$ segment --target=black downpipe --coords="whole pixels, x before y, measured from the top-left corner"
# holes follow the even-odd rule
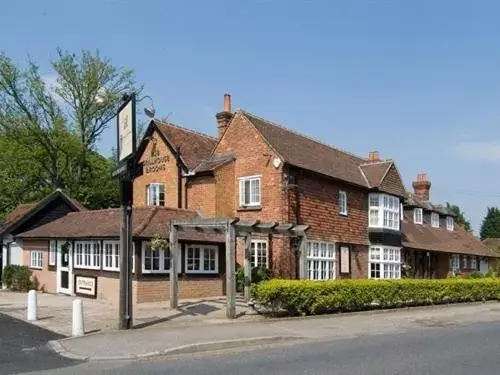
[[[177,147],[176,158],[176,163],[178,171],[178,208],[182,208],[182,166],[180,156],[180,147]]]

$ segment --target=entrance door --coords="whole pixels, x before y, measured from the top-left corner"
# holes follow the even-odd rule
[[[58,241],[57,252],[58,255],[57,260],[58,268],[57,277],[57,292],[60,293],[68,294],[68,295],[72,294],[72,253],[71,244],[66,241]]]

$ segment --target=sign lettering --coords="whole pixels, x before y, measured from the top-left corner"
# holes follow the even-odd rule
[[[96,297],[96,278],[92,277],[76,276],[75,286],[75,290],[76,294],[78,294],[92,297]]]

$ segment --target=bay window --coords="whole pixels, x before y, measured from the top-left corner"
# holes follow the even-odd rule
[[[401,248],[388,246],[371,246],[369,249],[369,273],[368,277],[371,279],[401,279]]]
[[[326,280],[335,279],[335,243],[316,241],[308,241],[307,254],[307,271],[308,279],[313,280]]]
[[[369,227],[380,228],[385,228],[395,230],[400,230],[400,203],[399,198],[391,195],[383,194],[369,194]]]
[[[153,250],[150,243],[142,242],[142,254],[141,258],[142,262],[142,274],[153,273],[170,273],[170,250]],[[181,252],[179,247],[178,256],[177,267],[178,273],[180,273],[182,264],[181,259]]]
[[[100,241],[76,241],[75,244],[74,264],[75,268],[100,269],[101,252],[100,245]]]

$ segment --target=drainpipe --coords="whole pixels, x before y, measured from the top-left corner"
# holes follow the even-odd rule
[[[176,158],[176,163],[178,170],[178,208],[182,208],[182,168],[180,156],[180,147],[177,147]]]

